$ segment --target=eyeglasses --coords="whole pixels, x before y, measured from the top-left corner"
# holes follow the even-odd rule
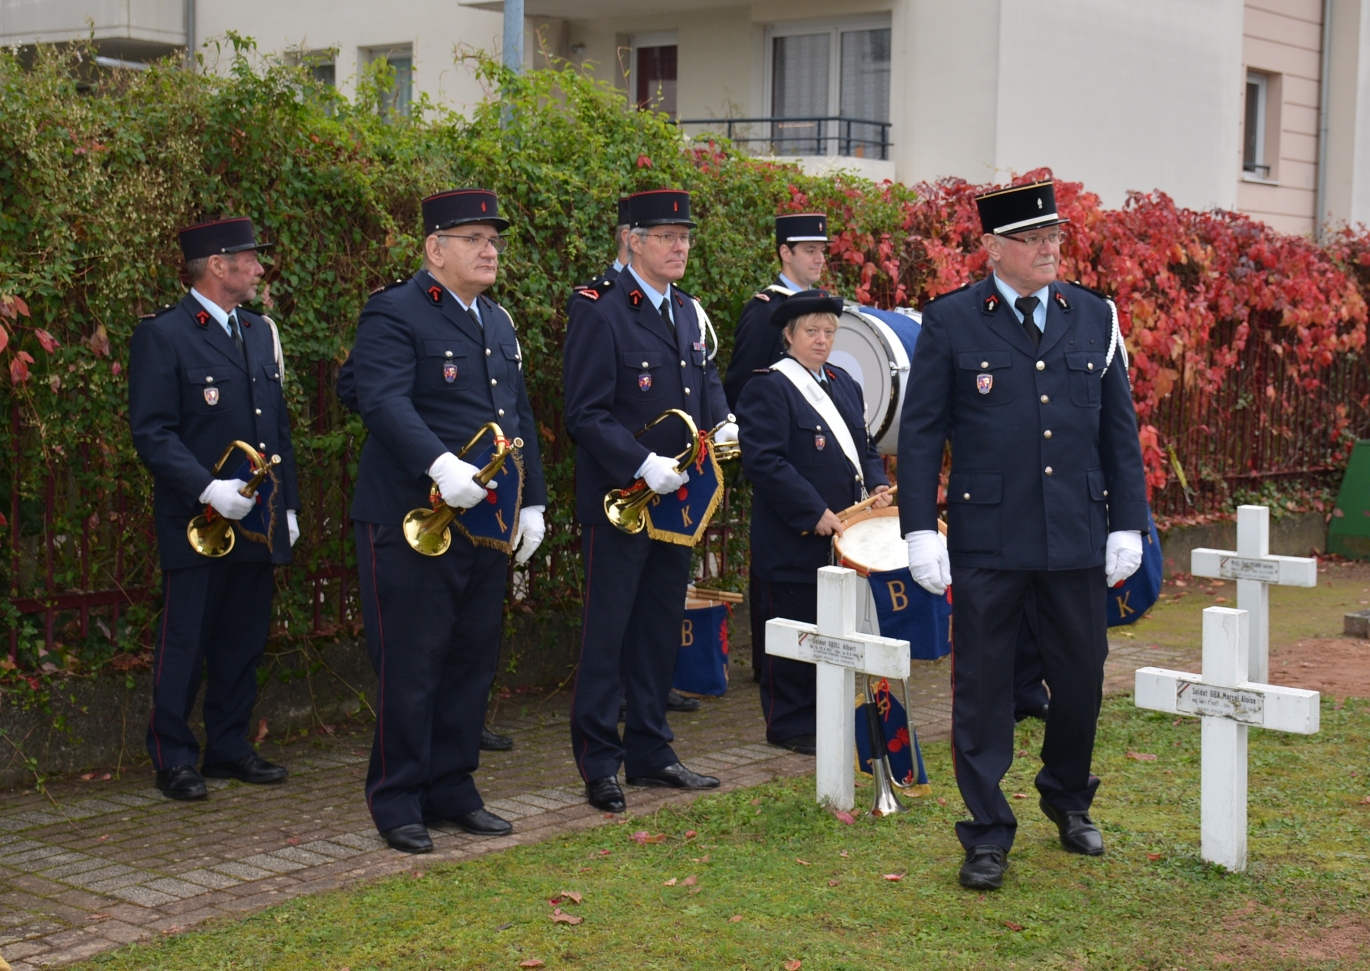
[[[667,248],[672,248],[679,244],[683,244],[687,247],[694,245],[697,239],[697,234],[693,233],[644,233],[640,235],[660,240]]]
[[[465,235],[449,234],[435,234],[441,239],[450,239],[463,240],[467,245],[482,251],[486,245],[492,245],[498,254],[504,252],[509,244],[509,238],[502,236]]]
[[[1009,236],[1003,237],[1026,245],[1031,248],[1038,248],[1044,243],[1054,247],[1062,244],[1066,238],[1066,234],[1058,231],[1042,234],[1030,234],[1026,236]]]

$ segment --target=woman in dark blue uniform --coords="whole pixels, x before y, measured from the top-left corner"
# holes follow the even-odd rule
[[[843,369],[827,363],[843,305],[841,299],[818,289],[793,295],[773,312],[771,324],[782,326],[787,355],[746,383],[738,402],[743,469],[754,490],[750,540],[752,557],[750,591],[754,659],[760,669],[760,693],[769,742],[806,755],[815,753],[815,666],[765,654],[765,620],[777,617],[816,623],[818,569],[830,563],[832,537],[843,531],[836,513],[871,494],[889,491],[882,463],[866,431],[862,389]],[[889,498],[879,498],[874,506],[888,506]]]

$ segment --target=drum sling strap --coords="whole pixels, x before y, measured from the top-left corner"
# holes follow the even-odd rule
[[[864,476],[862,463],[849,429],[831,397],[821,388],[809,370],[791,357],[785,357],[772,365],[772,369],[781,373],[798,389],[805,399],[827,423],[843,452],[852,465],[864,488]]]

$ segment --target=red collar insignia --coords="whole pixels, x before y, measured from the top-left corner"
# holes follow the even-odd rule
[[[983,306],[984,312],[993,313],[997,308],[1001,298],[996,294],[990,294],[985,300]]]
[[[209,313],[205,310],[201,310],[195,314],[195,319],[198,325],[202,327],[206,327],[210,317]]]
[[[1061,292],[1057,291],[1054,295],[1056,301],[1063,310],[1069,310],[1070,306],[1067,300]]]
[[[426,292],[432,302],[436,305],[440,305],[442,298],[442,287],[435,285],[428,288]]]
[[[641,305],[644,298],[643,294],[639,289],[635,289],[629,293],[629,300],[635,308]]]

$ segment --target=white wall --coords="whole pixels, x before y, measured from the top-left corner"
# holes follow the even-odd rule
[[[5,45],[63,41],[88,36],[93,29],[96,38],[124,37],[172,45],[185,45],[184,0],[0,0],[0,43]]]
[[[262,53],[337,48],[336,73],[339,90],[350,96],[354,90],[360,55],[364,60],[366,50],[394,45],[412,45],[414,60],[414,97],[421,93],[458,111],[468,111],[484,94],[469,68],[454,63],[458,45],[499,53],[501,45],[503,14],[458,5],[450,0],[373,0],[367,3],[311,3],[276,0],[237,0],[233,4],[202,0],[197,7],[196,37],[200,43],[221,36],[230,29],[254,36]],[[209,69],[217,69],[212,49],[206,55]]]

